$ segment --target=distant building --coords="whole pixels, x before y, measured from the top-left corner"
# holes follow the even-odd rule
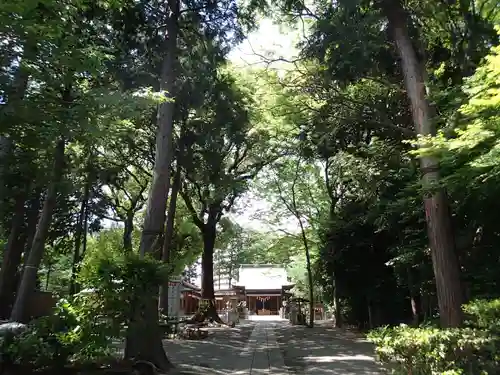
[[[241,265],[239,269],[239,275],[238,282],[234,281],[230,287],[227,283],[226,288],[222,288],[215,291],[216,302],[218,309],[222,309],[229,305],[233,305],[240,302],[245,302],[249,312],[262,315],[278,315],[282,305],[282,301],[290,295],[289,290],[295,285],[288,281],[286,270],[283,266],[268,264],[245,265]]]
[[[289,282],[285,268],[279,265],[267,264],[246,264],[240,266],[238,270],[238,282],[229,277],[218,277],[214,280],[215,300],[217,310],[222,311],[229,307],[234,307],[244,302],[250,314],[271,315],[278,315],[283,301],[292,295],[289,290],[293,288],[294,284]],[[197,311],[201,297],[201,288],[190,281],[186,275],[181,279],[180,314],[190,315]]]

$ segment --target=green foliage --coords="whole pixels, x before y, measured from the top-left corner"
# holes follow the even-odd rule
[[[85,344],[78,352],[79,358],[88,359],[93,357],[100,351],[100,356],[109,355],[114,340],[121,339],[134,314],[134,308],[143,304],[146,297],[152,288],[158,290],[159,285],[167,282],[166,266],[159,261],[149,258],[141,258],[135,253],[126,253],[111,259],[106,257],[99,258],[82,276],[81,281],[86,290],[81,291],[75,298],[73,303],[79,315],[80,328],[77,332],[81,342]]]
[[[80,277],[84,280],[96,274],[101,261],[104,260],[114,261],[115,259],[119,259],[123,256],[122,241],[122,231],[117,228],[110,228],[112,229],[104,230],[94,236],[89,236],[88,240],[87,249],[81,268]]]
[[[166,280],[165,266],[156,260],[148,259],[140,259],[136,254],[129,254],[110,259],[105,257],[99,259],[83,273],[82,282],[88,288],[81,292],[70,302],[63,299],[58,302],[53,315],[40,318],[30,323],[27,330],[10,341],[3,341],[2,353],[5,362],[32,366],[37,368],[62,366],[74,361],[82,362],[93,361],[113,355],[113,346],[115,341],[123,337],[124,331],[129,324],[133,313],[132,306],[140,306],[144,295],[153,286],[157,287]]]
[[[61,367],[65,365],[75,356],[79,356],[81,352],[86,351],[90,356],[95,358],[99,353],[96,349],[101,351],[106,347],[102,344],[97,348],[95,343],[83,338],[82,333],[91,328],[92,320],[87,316],[82,315],[82,311],[70,304],[65,300],[60,300],[57,304],[53,315],[37,319],[29,324],[27,330],[16,336],[12,340],[4,341],[1,349],[3,360],[6,363],[30,366],[37,368],[54,367]]]
[[[497,374],[500,363],[500,340],[498,335],[500,307],[500,300],[489,301],[479,300],[464,306],[464,311],[471,315],[470,328],[442,329],[431,327],[412,328],[405,325],[391,328],[387,327],[380,328],[371,332],[368,339],[376,345],[376,352],[380,361],[388,366],[396,374],[434,375],[441,374],[465,374],[469,375],[484,374]]]
[[[495,299],[493,300],[478,300],[464,305],[463,309],[467,316],[467,324],[472,327],[486,330],[493,333],[500,332],[500,299]]]
[[[344,321],[363,327],[429,318],[436,313],[436,292],[424,210],[421,202],[426,193],[420,186],[417,160],[412,157],[430,151],[440,156],[442,181],[450,197],[457,250],[470,298],[499,297],[496,277],[498,250],[497,220],[498,171],[497,144],[498,38],[493,27],[499,16],[494,1],[460,2],[404,1],[404,7],[409,16],[407,26],[410,37],[417,48],[417,57],[426,69],[429,100],[436,115],[432,118],[440,134],[432,139],[419,139],[418,143],[429,147],[412,152],[409,140],[416,137],[397,49],[380,2],[362,1],[315,2],[313,7],[294,1],[278,2],[283,18],[295,21],[299,13],[308,26],[294,71],[271,83],[282,89],[272,104],[276,124],[284,123],[290,134],[283,148],[288,150],[284,165],[298,156],[304,158],[309,168],[321,168],[320,179],[303,172],[296,186],[312,187],[313,192],[323,190],[322,194],[299,194],[298,205],[314,231],[310,237],[319,251],[315,261],[315,278],[325,292],[325,298],[334,295],[332,284],[344,312]],[[295,180],[293,173],[282,173],[277,179],[287,192]],[[293,245],[294,233],[287,229],[281,240],[292,254],[297,247]],[[260,186],[272,186],[273,176],[265,176],[258,186],[265,194],[271,191]],[[292,273],[302,274],[298,266]]]
[[[500,92],[498,85],[500,78],[500,47],[496,46],[490,49],[490,54],[486,56],[483,63],[478,68],[472,76],[467,79],[464,88],[468,101],[458,109],[457,126],[453,129],[455,133],[453,137],[448,136],[449,130],[440,132],[437,136],[421,139],[415,143],[424,146],[415,154],[420,155],[429,153],[439,155],[446,161],[455,160],[457,154],[466,153],[470,159],[469,165],[474,168],[481,168],[496,167],[498,163],[498,154],[500,131],[499,125],[500,121]]]
[[[136,254],[126,254],[111,259],[104,257],[100,258],[82,273],[81,283],[89,289],[87,293],[83,291],[79,294],[89,294],[84,299],[85,303],[95,303],[94,314],[104,319],[111,319],[116,336],[121,330],[126,327],[131,316],[131,307],[143,303],[145,292],[157,287],[168,280],[167,267],[161,262],[147,257],[142,259]]]
[[[292,290],[294,296],[300,297],[304,298],[309,299],[309,285],[306,264],[306,257],[303,249],[299,249],[301,250],[299,254],[292,256],[290,264],[286,267],[287,275],[290,279],[291,282],[295,284],[294,288]],[[322,288],[315,283],[313,288],[315,299],[321,299],[322,292]],[[316,261],[317,252],[315,251],[311,254],[312,262]]]
[[[442,182],[450,196],[457,247],[467,291],[471,298],[498,297],[499,199],[499,39],[492,26],[499,18],[495,0],[438,2],[409,0],[404,2],[409,18],[408,30],[428,75],[429,99],[436,113],[437,137],[419,139],[414,145],[426,145],[414,154],[410,152],[415,134],[397,53],[383,13],[372,1],[313,1],[314,7],[306,8],[304,1],[281,1],[275,4],[282,12],[279,19],[301,19],[300,31],[306,34],[293,70],[283,75],[264,69],[234,69],[224,61],[229,51],[254,24],[256,11],[267,7],[264,0],[205,2],[196,0],[182,2],[175,75],[174,138],[176,144],[172,168],[182,172],[181,201],[177,208],[170,263],[164,268],[154,260],[136,258],[142,213],[152,175],[157,124],[156,104],[165,100],[164,93],[158,92],[164,49],[163,31],[168,1],[98,0],[4,1],[0,10],[0,86],[1,196],[0,245],[3,249],[12,228],[16,199],[24,200],[14,273],[22,269],[22,255],[29,250],[47,186],[54,144],[63,136],[66,142],[66,164],[39,277],[41,284],[63,296],[73,275],[81,268],[78,279],[85,290],[68,303],[60,302],[55,318],[36,320],[12,349],[16,359],[44,366],[49,362],[106,355],[111,339],[121,337],[136,306],[169,274],[177,275],[200,255],[206,237],[206,223],[213,229],[220,272],[233,274],[239,263],[272,263],[286,265],[298,293],[307,293],[303,238],[298,230],[302,223],[312,258],[318,295],[333,296],[333,282],[347,322],[361,326],[395,323],[412,319],[414,304],[420,319],[435,315],[436,297],[417,162],[413,157],[430,152],[440,157]],[[445,372],[438,343],[443,343],[447,360],[454,355],[445,345],[462,343],[482,353],[498,323],[498,302],[481,301],[465,306],[469,328],[442,332],[433,328],[385,330],[383,336],[404,353],[413,333],[419,346],[430,350],[416,360]],[[256,233],[221,221],[258,175],[254,191],[271,206],[263,220],[272,227],[273,233]],[[126,225],[103,230],[105,218]],[[460,351],[459,365],[470,354]],[[77,231],[85,233],[77,244]]]

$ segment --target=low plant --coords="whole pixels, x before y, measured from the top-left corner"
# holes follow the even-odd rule
[[[121,341],[133,315],[133,307],[140,303],[145,290],[164,281],[165,273],[160,262],[148,258],[142,259],[132,253],[112,262],[103,258],[95,261],[83,280],[87,288],[82,291],[70,301],[62,299],[57,303],[52,315],[37,319],[29,323],[24,331],[7,339],[0,338],[0,353],[4,365],[21,365],[38,369],[43,368],[57,368],[76,362],[95,362],[111,356],[115,353],[114,344]]]
[[[1,346],[2,358],[5,363],[15,365],[23,365],[38,368],[49,367],[57,367],[64,366],[78,349],[78,337],[74,334],[74,330],[77,325],[78,320],[75,312],[65,300],[61,300],[57,304],[53,315],[37,319],[31,322],[27,325],[26,329],[18,334],[12,336],[7,340],[2,340]]]
[[[393,327],[383,327],[370,332],[368,337],[376,346],[376,352],[379,360],[389,368],[393,374],[426,375],[456,375],[460,374],[467,375],[500,374],[500,339],[498,333],[498,316],[500,304],[498,301],[476,301],[463,307],[468,317],[467,326],[463,328],[445,329],[430,326],[415,328],[404,325]]]
[[[484,329],[493,332],[500,333],[500,299],[496,299],[492,300],[477,300],[463,306],[463,309],[466,315],[466,324],[471,327],[480,329]]]

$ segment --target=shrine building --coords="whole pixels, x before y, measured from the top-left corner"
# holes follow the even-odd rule
[[[240,266],[238,281],[236,281],[224,289],[215,290],[217,308],[221,310],[226,306],[245,301],[249,314],[270,315],[279,315],[280,308],[282,307],[282,301],[290,296],[289,290],[295,285],[288,281],[286,270],[283,266],[268,264],[245,264]]]
[[[291,296],[290,289],[295,285],[289,282],[285,268],[279,265],[265,264],[245,264],[240,266],[238,274],[238,281],[226,280],[216,280],[214,283],[216,307],[218,311],[223,311],[230,307],[235,307],[243,302],[245,303],[249,314],[268,315],[279,315],[283,300],[287,299]],[[181,315],[194,313],[197,309],[200,298],[200,287],[190,283],[185,280],[181,280],[181,286],[180,305]]]

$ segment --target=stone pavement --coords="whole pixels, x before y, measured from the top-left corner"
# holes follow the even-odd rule
[[[285,366],[284,359],[276,339],[275,328],[274,324],[267,322],[258,322],[253,330],[245,350],[240,355],[240,359],[243,369],[235,373],[238,375],[258,375],[265,374],[288,375],[288,372]]]
[[[183,374],[216,375],[262,375],[266,374],[283,375],[377,375],[385,373],[377,366],[372,356],[373,350],[369,343],[354,335],[332,328],[330,323],[321,323],[310,329],[299,326],[292,326],[283,321],[273,321],[268,318],[264,320],[243,322],[234,328],[212,328],[208,338],[203,340],[165,340],[164,345],[169,358]]]
[[[164,347],[169,359],[181,372],[189,374],[204,374],[208,375],[217,374],[231,374],[237,371],[246,369],[246,365],[239,361],[235,360],[245,349],[256,324],[244,322],[233,328],[224,327],[218,328],[209,328],[209,338],[198,340],[173,339],[164,340]]]
[[[316,322],[314,328],[307,328],[303,326],[279,325],[277,329],[277,340],[282,351],[285,363],[291,374],[310,375],[378,375],[385,373],[377,363],[374,358],[372,345],[359,335],[334,328],[331,322]]]

